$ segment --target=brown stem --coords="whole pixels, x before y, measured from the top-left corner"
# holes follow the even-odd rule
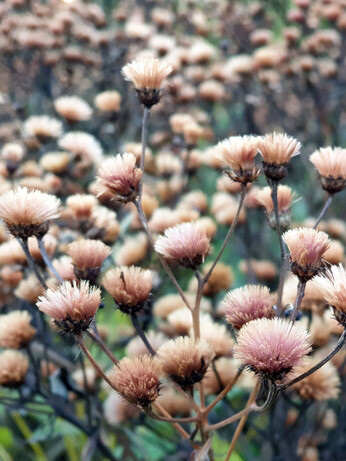
[[[64,280],[57,271],[53,265],[51,260],[45,248],[43,240],[43,237],[37,237],[37,239],[39,250],[44,261],[48,269],[49,269],[59,282],[59,283],[63,283],[65,281]]]
[[[154,419],[161,421],[173,423],[181,423],[196,422],[198,421],[198,417],[177,418],[172,418],[171,416],[167,417],[164,417],[157,415],[150,410],[149,410],[145,413]],[[162,412],[163,407],[159,404],[154,402],[153,407],[154,407],[158,408],[157,409]]]
[[[119,361],[118,360],[112,353],[108,347],[104,342],[100,336],[94,331],[90,330],[86,330],[88,335],[92,340],[98,344],[98,345],[106,354],[114,364],[114,365],[118,365]]]
[[[209,279],[216,265],[220,259],[226,247],[235,228],[238,221],[245,197],[246,196],[247,188],[245,183],[241,183],[241,192],[240,199],[237,211],[234,219],[226,236],[222,246],[215,260],[207,274],[204,277],[203,282],[205,285]]]
[[[150,109],[145,106],[144,107],[142,122],[142,133],[141,138],[142,146],[142,150],[140,162],[140,168],[142,172],[142,174],[138,188],[138,199],[139,203],[141,203],[142,195],[143,184],[143,180],[145,165],[145,157],[147,145],[148,128],[150,113]]]
[[[298,283],[297,294],[294,307],[291,318],[291,323],[293,324],[295,321],[303,299],[305,292],[306,282],[302,282],[300,279]]]
[[[153,356],[157,353],[155,351],[150,344],[145,334],[145,333],[139,323],[137,315],[135,313],[131,314],[131,318],[132,324],[136,331],[136,332],[144,344],[151,355]]]
[[[40,273],[34,260],[29,250],[28,243],[27,239],[23,239],[17,238],[17,240],[23,250],[27,260],[30,268],[34,274],[45,290],[49,289],[45,281]]]
[[[316,229],[318,225],[323,218],[330,206],[331,206],[333,198],[333,195],[329,194],[329,196],[324,205],[313,227],[313,229]]]

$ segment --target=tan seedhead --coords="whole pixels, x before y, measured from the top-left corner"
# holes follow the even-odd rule
[[[6,350],[0,353],[0,385],[6,387],[15,388],[20,386],[24,382],[26,374],[28,370],[29,366],[28,360],[25,355],[20,352],[11,350]]]
[[[35,335],[36,331],[31,325],[32,316],[26,311],[14,311],[10,313],[0,316],[0,347],[7,349],[19,349],[27,345]]]
[[[94,102],[97,109],[103,112],[117,112],[120,110],[121,98],[122,100],[120,93],[114,90],[115,91],[106,91],[98,94],[95,98]]]
[[[95,282],[98,278],[103,261],[110,255],[111,249],[102,242],[98,240],[82,239],[69,244],[68,253],[72,259],[72,263],[74,267],[74,272],[78,280],[84,279],[91,282]]]
[[[90,120],[92,115],[92,110],[90,106],[81,98],[77,96],[64,96],[59,98],[54,101],[54,106],[56,111],[69,122],[71,123]]]
[[[339,192],[346,187],[346,149],[338,147],[325,147],[316,151],[310,156],[310,160],[317,169],[320,177],[320,181],[323,189],[332,194]]]
[[[48,116],[42,115],[44,116],[32,116],[24,123],[23,128],[24,136],[36,138],[39,142],[45,142],[52,138],[57,138],[62,135],[62,123],[58,120],[54,118]]]
[[[280,229],[285,231],[289,227],[291,220],[291,209],[292,201],[294,197],[294,193],[290,187],[283,185],[279,185],[277,189],[277,196],[279,216]],[[265,187],[257,192],[256,197],[257,202],[265,208],[266,213],[270,226],[274,229],[276,229],[276,222],[274,210],[274,206],[272,196],[272,191],[271,187]]]

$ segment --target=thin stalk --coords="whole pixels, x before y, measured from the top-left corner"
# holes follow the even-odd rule
[[[141,177],[138,189],[138,200],[140,204],[142,199],[143,179],[145,164],[145,157],[147,145],[148,129],[150,113],[150,108],[144,107],[142,122],[142,132],[141,136],[142,150],[140,162],[140,168],[142,172],[142,177]]]
[[[118,365],[119,361],[118,360],[112,353],[108,347],[104,342],[100,336],[94,331],[90,330],[86,330],[88,331],[86,332],[91,339],[98,344],[98,345],[106,354],[114,364],[114,365]]]
[[[110,385],[113,390],[114,388],[111,382],[95,361],[90,352],[87,348],[81,335],[75,335],[75,339],[76,343],[89,360],[91,364],[99,375]]]
[[[242,365],[241,365],[238,370],[236,375],[233,378],[227,385],[218,395],[214,400],[214,401],[209,404],[204,410],[204,412],[209,413],[216,405],[220,400],[222,400],[233,387],[242,373],[246,366]]]
[[[89,385],[87,380],[87,376],[84,361],[84,359],[82,355],[80,355],[80,360],[83,377],[84,391],[85,389],[86,395],[85,402],[86,407],[86,411],[88,419],[89,425],[92,426],[92,418],[91,403],[89,397]]]
[[[151,355],[154,356],[156,353],[150,344],[146,336],[139,323],[138,318],[136,314],[131,314],[131,319],[133,326],[135,329],[138,335],[141,339],[145,345]]]
[[[316,229],[318,225],[323,218],[330,206],[331,206],[333,198],[333,195],[329,194],[329,196],[324,205],[313,227],[313,229]]]
[[[294,307],[291,318],[291,323],[292,325],[295,321],[303,299],[304,298],[306,283],[299,280],[298,284],[297,293],[297,294]]]
[[[194,337],[196,340],[200,338],[200,306],[203,293],[204,281],[201,275],[198,270],[195,270],[195,274],[198,284],[195,302],[194,309],[193,307],[192,313],[193,325]]]
[[[237,427],[232,439],[229,449],[227,453],[224,461],[229,461],[230,458],[234,448],[239,436],[241,433],[246,422],[248,415],[249,414],[245,414],[240,420]],[[246,407],[247,408],[254,402],[259,389],[260,383],[260,381],[258,380],[248,400]]]
[[[166,271],[169,277],[173,283],[183,301],[190,310],[192,310],[190,305],[180,286],[165,259],[158,253],[156,253],[162,265]],[[137,198],[134,203],[138,212],[139,218],[142,224],[143,228],[147,235],[151,245],[154,250],[156,249],[154,247],[155,243],[153,237],[149,228],[147,220],[141,205],[141,203]]]
[[[47,252],[44,245],[43,238],[41,237],[37,237],[38,245],[40,252],[45,263],[48,268],[57,279],[59,283],[63,283],[65,281],[64,280],[57,271],[53,265]]]
[[[239,217],[247,191],[246,183],[242,183],[241,186],[241,192],[240,199],[237,211],[234,219],[226,236],[222,246],[215,260],[207,274],[205,275],[203,280],[204,284],[208,281],[216,265],[220,259],[226,247],[235,228],[238,221]]]
[[[23,239],[17,238],[17,240],[24,252],[30,268],[36,277],[43,287],[44,289],[48,289],[48,287],[45,281],[40,273],[34,260],[29,250],[28,243],[27,239]]]
[[[284,390],[302,380],[309,376],[319,369],[335,356],[342,348],[345,345],[346,341],[346,329],[345,329],[340,337],[333,350],[331,353],[318,363],[307,371],[301,375],[292,380],[287,383],[280,385],[277,386],[280,391]]]
[[[197,422],[199,418],[197,417],[177,418],[168,417],[164,417],[157,415],[151,411],[149,410],[145,413],[149,416],[159,421],[174,423],[184,423]],[[153,406],[155,407],[156,406],[159,410],[159,407],[154,402]],[[161,405],[160,408],[162,409]]]

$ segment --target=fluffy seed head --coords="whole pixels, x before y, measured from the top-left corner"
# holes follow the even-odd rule
[[[207,237],[205,229],[197,222],[189,222],[180,224],[168,229],[164,232],[164,236],[160,236],[155,243],[155,250],[166,258],[171,259],[175,261],[184,267],[195,269],[197,267],[205,260],[210,248],[209,238]]]
[[[308,339],[308,332],[290,324],[282,319],[276,318],[272,319],[262,318],[250,322],[242,327],[237,338],[237,343],[234,348],[234,357],[239,359],[243,364],[248,366],[254,371],[273,381],[282,380],[287,373],[291,371],[293,367],[301,365],[304,357],[310,352],[311,348]]]
[[[60,147],[68,151],[72,152],[77,160],[81,162],[86,166],[90,166],[94,164],[98,165],[102,160],[103,153],[102,148],[100,144],[95,137],[85,132],[74,131],[66,134],[60,138],[58,143]]]
[[[54,106],[56,111],[69,122],[76,122],[90,120],[92,113],[92,109],[84,100],[79,97],[75,96],[64,96],[59,98],[54,101]]]
[[[101,280],[104,287],[114,299],[118,305],[120,310],[125,313],[138,312],[143,308],[152,288],[152,275],[151,271],[142,269],[143,268],[133,266],[129,267],[123,266],[108,271]]]
[[[184,388],[188,388],[201,381],[207,370],[215,354],[211,346],[203,339],[197,340],[187,337],[178,337],[177,339],[169,341],[160,348],[157,353],[162,367],[163,372],[175,382]]]
[[[93,210],[95,209],[98,202],[95,196],[88,194],[76,194],[68,197],[66,201],[66,205],[68,209],[72,212],[74,218],[78,220],[84,221],[88,220],[91,216]]]
[[[27,372],[29,367],[28,359],[21,353],[17,351],[10,350],[6,350],[0,354],[0,385],[8,387],[17,387],[21,385],[24,381]]]
[[[54,118],[48,116],[42,115],[44,116],[32,116],[23,124],[23,129],[25,136],[37,138],[39,141],[43,141],[47,140],[51,138],[58,138],[62,133],[62,123],[58,120]]]
[[[310,156],[310,160],[318,170],[322,187],[325,190],[332,194],[340,191],[344,189],[346,185],[346,149],[338,147],[333,148],[331,147],[325,147],[316,151]]]
[[[20,187],[15,190],[11,190],[5,193],[0,196],[0,216],[5,222],[13,236],[23,238],[27,238],[33,235],[38,236],[44,235],[47,231],[49,226],[49,221],[58,217],[59,215],[58,209],[61,201],[54,196],[37,190],[29,190],[25,187]]]
[[[95,98],[95,105],[100,111],[105,112],[118,112],[120,108],[121,98],[122,100],[120,93],[116,91],[104,91],[106,92],[99,93]]]
[[[48,289],[39,299],[37,303],[38,309],[53,318],[55,323],[59,329],[67,333],[71,333],[78,334],[82,331],[88,329],[96,313],[101,301],[101,294],[100,289],[94,287],[90,287],[88,281],[81,281],[79,285],[75,281],[71,282],[65,282],[56,289]]]
[[[31,325],[31,318],[30,314],[26,311],[14,311],[8,314],[0,316],[0,347],[8,349],[19,349],[24,346],[28,344],[34,335],[35,335],[36,331]]]
[[[160,372],[160,367],[157,360],[148,355],[141,355],[143,356],[132,358],[124,357],[108,376],[114,388],[124,399],[133,404],[140,406],[146,410],[151,404],[158,397],[160,388],[160,382],[159,378]]]
[[[215,156],[226,163],[231,170],[227,173],[233,181],[241,182],[245,183],[254,181],[259,176],[259,168],[255,166],[254,159],[258,152],[258,138],[254,136],[234,136],[218,143],[215,149]]]
[[[245,324],[255,319],[268,318],[274,317],[275,313],[273,309],[274,298],[266,286],[246,285],[245,286],[231,291],[225,296],[221,304],[220,309],[221,313],[225,316],[227,321],[236,329],[240,329]]]
[[[285,230],[289,227],[290,221],[290,213],[292,201],[294,197],[294,193],[290,187],[283,185],[279,185],[277,189],[277,195],[279,215],[280,228]],[[267,217],[270,224],[272,228],[276,229],[276,223],[275,219],[274,206],[272,198],[272,191],[271,187],[266,187],[257,191],[255,198],[257,202],[265,208]]]
[[[99,240],[81,239],[70,244],[68,248],[68,254],[71,256],[75,274],[78,279],[83,279],[93,281],[95,282],[100,273],[100,269],[104,260],[110,255],[111,251],[109,247]]]
[[[329,247],[330,241],[328,235],[323,232],[308,228],[298,228],[287,231],[283,236],[284,241],[288,247],[290,252],[291,270],[301,281],[305,282],[315,276],[321,268],[323,255]]]
[[[301,143],[286,134],[276,133],[274,132],[266,135],[258,141],[259,150],[263,158],[264,170],[267,177],[274,180],[281,180],[287,173],[287,166],[290,159],[300,153]]]
[[[142,176],[142,173],[140,169],[136,167],[136,159],[134,155],[129,153],[124,153],[108,159],[103,162],[100,167],[98,172],[97,179],[98,195],[101,196],[106,193],[110,194],[116,200],[127,203],[134,200],[138,193],[139,184]]]

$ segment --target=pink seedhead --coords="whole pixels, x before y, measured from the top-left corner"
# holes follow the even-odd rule
[[[294,193],[291,188],[285,185],[279,185],[277,189],[277,194],[279,217],[279,221],[281,230],[286,230],[289,226],[291,220],[290,217],[291,207],[292,201],[294,197]],[[268,219],[269,223],[272,228],[276,229],[276,222],[274,210],[274,206],[272,198],[272,191],[271,187],[266,187],[257,191],[255,198],[258,204],[262,205],[265,209],[266,215]]]
[[[253,320],[263,318],[270,318],[274,317],[275,313],[273,309],[274,298],[266,286],[246,285],[247,286],[230,291],[223,299],[220,310],[230,324],[236,329],[240,329],[245,324]]]
[[[88,329],[92,321],[101,302],[101,294],[100,289],[89,286],[89,282],[85,281],[81,281],[79,285],[75,281],[71,282],[65,282],[56,289],[48,289],[39,299],[37,303],[38,309],[53,318],[55,323],[61,331],[68,333],[78,334]]]
[[[155,244],[155,250],[166,258],[171,259],[175,261],[184,267],[188,268],[195,269],[202,263],[203,263],[210,249],[209,237],[207,237],[205,228],[201,226],[198,222],[190,222],[177,225],[166,230],[163,236],[159,237]]]
[[[74,267],[74,273],[79,280],[83,279],[95,282],[99,275],[103,261],[110,255],[111,249],[101,241],[88,239],[81,239],[70,244],[68,248],[68,252],[72,259],[72,263]]]
[[[308,228],[298,228],[289,230],[283,235],[283,239],[290,251],[291,271],[304,283],[316,275],[322,266],[322,259],[330,244],[329,236],[323,232]]]
[[[316,151],[310,156],[310,160],[318,170],[322,187],[331,194],[338,192],[344,189],[346,185],[346,149],[338,147],[333,148],[331,147],[325,147]]]
[[[277,318],[271,319],[262,318],[250,322],[242,327],[239,333],[236,346],[234,348],[234,357],[239,359],[244,365],[248,366],[251,370],[272,381],[282,380],[293,368],[302,364],[304,358],[311,350],[308,332],[293,325],[282,319]]]

